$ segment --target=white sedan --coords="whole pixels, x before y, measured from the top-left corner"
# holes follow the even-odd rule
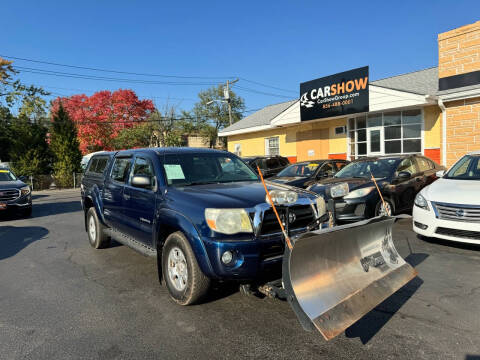
[[[413,212],[413,229],[416,233],[428,237],[433,237],[462,242],[480,244],[480,152],[474,152],[466,155],[457,161],[447,172],[439,171],[436,176],[442,177],[419,192],[415,198]]]

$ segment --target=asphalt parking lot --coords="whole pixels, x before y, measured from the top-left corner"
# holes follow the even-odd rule
[[[159,286],[154,261],[118,244],[103,250],[94,250],[89,246],[84,228],[78,190],[35,193],[33,217],[25,219],[2,215],[0,219],[0,359],[128,359],[132,358],[153,359],[279,358],[292,359],[346,358],[367,359],[477,359],[480,353],[480,246],[464,246],[439,241],[418,239],[412,231],[409,219],[402,220],[395,226],[394,239],[398,252],[419,271],[419,276],[334,340],[327,343],[320,334],[304,332],[286,302],[242,296],[233,286],[214,291],[205,304],[180,308],[170,300],[164,287]]]

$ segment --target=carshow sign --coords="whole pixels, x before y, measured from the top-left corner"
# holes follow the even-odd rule
[[[300,100],[301,120],[303,121],[365,112],[369,112],[369,93],[368,86],[369,68],[366,66],[302,83],[300,85]]]

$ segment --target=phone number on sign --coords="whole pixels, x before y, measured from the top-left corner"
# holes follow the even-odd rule
[[[331,103],[327,103],[323,104],[322,108],[325,109],[326,109],[339,106],[348,105],[353,104],[353,99],[348,99],[346,100],[333,102]]]

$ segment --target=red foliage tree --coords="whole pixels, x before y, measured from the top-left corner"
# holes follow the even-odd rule
[[[154,109],[153,101],[149,100],[139,100],[134,91],[121,89],[113,92],[107,91],[100,91],[94,94],[89,97],[83,94],[69,97],[59,97],[52,102],[51,113],[56,113],[60,102],[62,102],[63,106],[77,126],[80,149],[83,154],[101,150],[113,150],[113,141],[117,136],[120,130],[136,126],[147,118]]]

